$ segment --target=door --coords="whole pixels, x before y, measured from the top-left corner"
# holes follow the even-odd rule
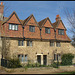
[[[37,61],[40,65],[41,63],[41,55],[37,55]]]
[[[47,65],[47,55],[43,55],[43,65]]]

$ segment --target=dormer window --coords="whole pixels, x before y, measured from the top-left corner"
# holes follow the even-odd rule
[[[64,29],[58,29],[58,34],[60,35],[64,35]]]
[[[29,26],[29,31],[31,32],[35,32],[35,26]]]
[[[16,24],[9,24],[9,29],[12,30],[18,30],[18,25]]]
[[[49,33],[50,35],[50,28],[46,27],[45,28],[45,33]]]

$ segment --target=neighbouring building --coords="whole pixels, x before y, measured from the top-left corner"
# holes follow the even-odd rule
[[[41,65],[45,64],[43,65],[48,65],[52,63],[53,61],[57,61],[58,58],[59,62],[61,62],[61,58],[62,54],[66,53],[70,53],[75,54],[75,49],[70,43],[71,41],[69,37],[67,36],[66,31],[67,30],[61,19],[62,18],[58,15],[56,15],[56,20],[55,18],[56,22],[55,23],[51,23],[50,19],[48,18],[50,17],[48,17],[44,19],[39,22],[37,22],[35,18],[32,14],[24,20],[20,20],[15,11],[13,12],[12,13],[9,17],[5,17],[5,16],[3,17],[4,6],[2,2],[1,1],[0,10],[0,33],[1,37],[0,41],[3,41],[1,42],[0,42],[1,44],[1,58],[6,59],[15,59],[19,58],[19,60],[23,63],[27,63],[29,59],[32,63],[36,63],[37,62],[41,64]],[[75,64],[75,59],[73,61]]]

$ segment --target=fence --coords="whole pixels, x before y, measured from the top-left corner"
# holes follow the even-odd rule
[[[9,61],[5,59],[1,59],[1,66],[6,67],[7,67],[7,62]]]

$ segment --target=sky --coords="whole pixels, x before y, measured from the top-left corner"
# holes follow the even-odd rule
[[[5,17],[9,17],[14,10],[17,14],[19,18],[20,19],[24,20],[29,16],[32,14],[33,14],[35,18],[37,21],[37,22],[42,21],[40,20],[47,18],[45,17],[49,17],[49,18],[53,24],[55,21],[56,15],[58,15],[59,14],[61,18],[61,20],[62,20],[64,24],[67,29],[67,35],[71,38],[72,38],[72,34],[70,33],[69,28],[72,26],[69,25],[65,14],[64,11],[65,8],[70,9],[70,14],[71,13],[73,12],[71,10],[74,9],[75,5],[75,1],[3,1],[4,3],[5,8],[3,9],[7,11],[5,12],[5,14],[6,12]]]

